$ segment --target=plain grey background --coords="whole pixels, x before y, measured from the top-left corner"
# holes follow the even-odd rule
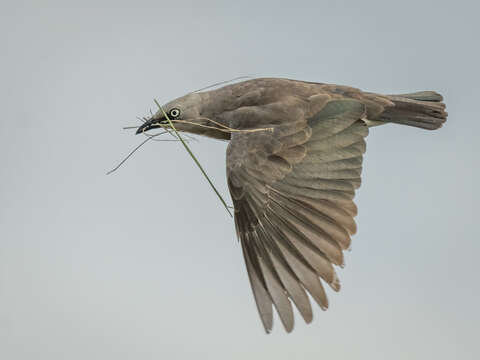
[[[0,196],[0,359],[313,359],[478,359],[480,285],[478,279],[479,227],[476,220],[478,206],[479,60],[479,7],[475,1],[163,1],[3,1],[0,10],[1,57]],[[149,143],[115,174],[104,175],[142,139],[121,126],[139,124],[135,117],[147,115],[155,97],[162,103],[206,85],[242,75],[273,76],[350,85],[370,91],[394,93],[433,89],[445,95],[449,120],[443,128],[434,132],[394,125],[371,129],[364,165],[363,184],[357,196],[359,229],[340,275],[343,287],[340,293],[329,292],[331,307],[326,313],[316,307],[314,323],[306,326],[298,317],[294,333],[286,335],[276,318],[273,335],[265,335],[256,311],[233,223],[179,142]],[[190,144],[219,189],[229,200],[224,169],[226,142],[202,139]]]

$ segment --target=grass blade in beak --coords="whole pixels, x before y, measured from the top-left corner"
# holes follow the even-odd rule
[[[199,162],[186,143],[178,132],[166,113],[156,99],[153,99],[155,103],[162,112],[171,127],[182,144],[196,164],[220,200],[224,206],[229,215],[232,217],[232,215],[227,204],[210,179]]]

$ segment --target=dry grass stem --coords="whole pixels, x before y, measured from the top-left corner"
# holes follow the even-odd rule
[[[175,133],[175,134],[196,164],[218,197],[224,206],[229,215],[232,217],[232,213],[230,211],[229,207],[210,179],[201,165],[184,140],[183,139],[166,113],[156,99],[153,99],[155,103],[162,112],[164,116]]]

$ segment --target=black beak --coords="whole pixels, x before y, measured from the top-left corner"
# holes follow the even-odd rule
[[[148,120],[145,122],[137,129],[136,134],[144,133],[145,132],[152,129],[160,128],[162,126],[158,125],[162,122],[162,119],[155,119],[151,118],[153,119]]]

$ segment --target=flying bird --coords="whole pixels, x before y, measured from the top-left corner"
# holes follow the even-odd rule
[[[327,284],[335,291],[339,291],[340,283],[334,267],[344,265],[344,251],[350,247],[351,237],[358,230],[354,218],[358,213],[353,198],[361,183],[362,157],[366,149],[365,139],[371,127],[392,123],[432,130],[440,128],[446,120],[447,115],[441,94],[431,91],[426,91],[396,95],[381,95],[346,86],[275,78],[258,78],[224,86],[213,90],[191,93],[170,102],[138,128],[137,133],[142,133],[151,129],[168,126],[167,113],[177,130],[229,141],[226,157],[227,181],[233,203],[236,232],[240,241],[251,286],[261,320],[267,334],[273,327],[273,307],[287,332],[292,331],[294,324],[293,303],[307,324],[312,321],[312,309],[307,292],[324,311],[329,306],[323,284]]]

